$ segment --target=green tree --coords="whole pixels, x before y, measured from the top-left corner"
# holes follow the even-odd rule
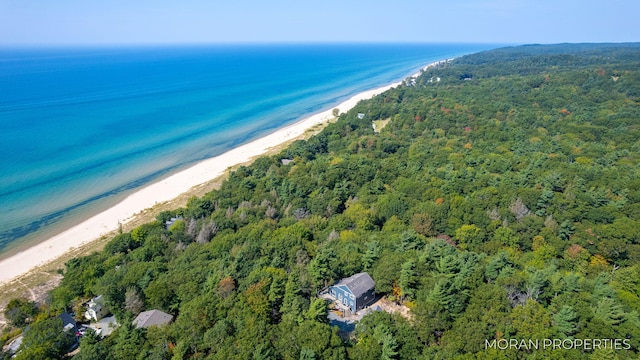
[[[4,313],[5,317],[9,322],[13,326],[18,327],[22,327],[28,324],[35,317],[38,312],[35,302],[22,298],[14,298],[6,305]]]
[[[518,245],[519,239],[517,235],[511,228],[502,226],[495,230],[493,237],[493,240],[504,246],[511,247],[517,247]]]
[[[608,297],[604,297],[598,301],[596,306],[593,310],[594,314],[594,318],[599,320],[605,324],[609,326],[613,326],[619,324],[625,320],[625,314],[621,305],[614,300]]]
[[[399,241],[396,245],[397,251],[402,252],[413,250],[418,250],[422,249],[424,245],[416,232],[412,230],[403,231],[400,236]]]
[[[304,347],[303,347],[300,352],[300,355],[299,360],[316,360],[317,358],[316,353],[311,349]],[[333,112],[336,113],[336,111]],[[336,110],[338,109],[333,109]],[[336,115],[335,113],[334,116]]]
[[[455,231],[455,237],[461,249],[472,249],[480,245],[484,239],[484,235],[482,229],[475,225],[471,224],[469,225],[463,225]]]
[[[363,265],[364,270],[369,270],[373,264],[379,257],[381,250],[380,244],[376,239],[369,241],[365,244],[366,246],[366,250],[364,254],[362,259]]]
[[[394,331],[396,330],[395,321],[389,314],[376,313],[365,316],[357,326],[355,334],[358,341],[350,355],[351,358],[360,359],[370,358],[381,359],[398,359],[402,346],[402,340],[398,339]]]
[[[123,233],[125,234],[120,234],[116,236],[104,246],[104,251],[111,254],[122,253],[127,253],[128,251],[133,249],[134,241],[130,233]]]
[[[562,335],[566,337],[571,335],[575,333],[576,327],[575,320],[577,319],[577,315],[571,306],[564,305],[559,312],[553,315],[553,321],[556,328]]]
[[[491,282],[495,281],[501,277],[506,277],[512,274],[515,270],[508,256],[505,252],[499,252],[499,253],[491,257],[488,261],[485,268],[485,277],[487,281]]]
[[[388,328],[381,326],[377,326],[374,332],[374,338],[376,338],[378,342],[381,346],[380,360],[388,360],[397,359],[398,351],[398,343],[394,336]]]
[[[300,283],[297,274],[291,272],[285,285],[285,291],[280,310],[283,316],[293,320],[300,321],[302,320],[303,309],[307,307],[308,301],[303,295]]]
[[[115,337],[115,343],[112,348],[112,355],[117,359],[136,359],[146,357],[145,340],[145,330],[134,327],[131,318],[127,317],[120,321],[122,321],[121,325],[114,334],[110,335]]]
[[[402,293],[403,298],[407,296],[412,297],[415,295],[415,289],[417,284],[416,277],[415,266],[416,266],[414,261],[409,260],[402,264],[399,281],[399,283]]]
[[[575,227],[570,221],[566,220],[560,224],[558,237],[559,236],[562,240],[568,240],[570,236],[574,233],[576,228]]]
[[[327,322],[327,308],[328,310],[327,304],[325,300],[321,298],[317,298],[312,300],[309,308],[305,316],[306,319],[315,321],[320,322]]]
[[[20,348],[21,352],[18,355],[17,359],[62,359],[76,341],[75,334],[72,330],[63,330],[63,321],[57,317],[42,320],[31,324],[29,330],[24,335],[23,341]]]
[[[73,360],[106,360],[113,359],[113,357],[109,350],[108,340],[102,341],[101,337],[95,333],[92,329],[87,329],[80,342],[80,353],[74,356]]]
[[[325,287],[335,276],[334,265],[336,258],[335,252],[330,247],[323,247],[311,261],[309,265],[309,273],[313,279],[317,289],[318,288]]]
[[[515,331],[517,338],[532,339],[540,339],[551,338],[551,325],[552,320],[547,310],[540,304],[531,299],[529,299],[524,305],[516,306],[513,310],[510,317],[511,323]]]

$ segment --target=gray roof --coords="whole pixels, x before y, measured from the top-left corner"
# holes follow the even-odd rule
[[[133,320],[133,324],[138,328],[146,328],[152,326],[159,326],[164,325],[172,321],[173,317],[172,315],[163,312],[159,310],[150,310],[141,313]]]
[[[23,335],[20,335],[19,337],[14,340],[8,345],[7,349],[11,354],[15,354],[17,352],[23,341]]]
[[[74,329],[76,326],[76,322],[74,318],[70,314],[65,311],[66,312],[64,312],[58,316],[63,322],[63,327],[65,327],[68,325],[72,325]]]
[[[345,286],[352,292],[355,297],[358,297],[375,287],[375,283],[368,273],[364,272],[350,276],[352,277],[343,279],[338,283],[334,286]]]

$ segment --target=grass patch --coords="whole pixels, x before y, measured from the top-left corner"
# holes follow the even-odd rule
[[[389,118],[382,120],[377,120],[373,121],[373,128],[375,133],[380,133],[381,130],[389,123],[391,119]]]

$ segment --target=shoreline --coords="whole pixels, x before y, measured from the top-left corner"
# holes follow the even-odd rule
[[[451,60],[451,59],[436,61],[421,67],[419,71],[399,81],[357,94],[339,104],[319,113],[313,114],[283,128],[230,150],[220,155],[201,161],[190,167],[151,184],[144,186],[113,206],[44,241],[20,251],[0,261],[0,286],[10,285],[37,269],[54,262],[71,253],[75,256],[88,254],[91,247],[101,240],[110,239],[121,225],[132,224],[160,204],[171,203],[178,198],[192,195],[196,192],[202,192],[204,187],[212,187],[206,191],[213,190],[211,183],[228,173],[228,170],[242,164],[246,164],[278,147],[297,139],[316,126],[326,124],[335,118],[332,114],[333,109],[338,108],[340,113],[346,112],[354,107],[359,101],[367,99],[400,85],[405,79],[415,78],[428,68]]]

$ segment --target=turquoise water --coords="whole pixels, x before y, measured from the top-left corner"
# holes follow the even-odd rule
[[[55,227],[62,228],[73,218],[100,210],[138,188],[203,159],[211,157],[294,122],[304,116],[328,108],[357,93],[405,78],[426,63],[492,48],[488,45],[265,45],[184,47],[0,49],[0,150],[3,155],[0,164],[0,207],[5,215],[0,218],[0,250],[32,234]]]

